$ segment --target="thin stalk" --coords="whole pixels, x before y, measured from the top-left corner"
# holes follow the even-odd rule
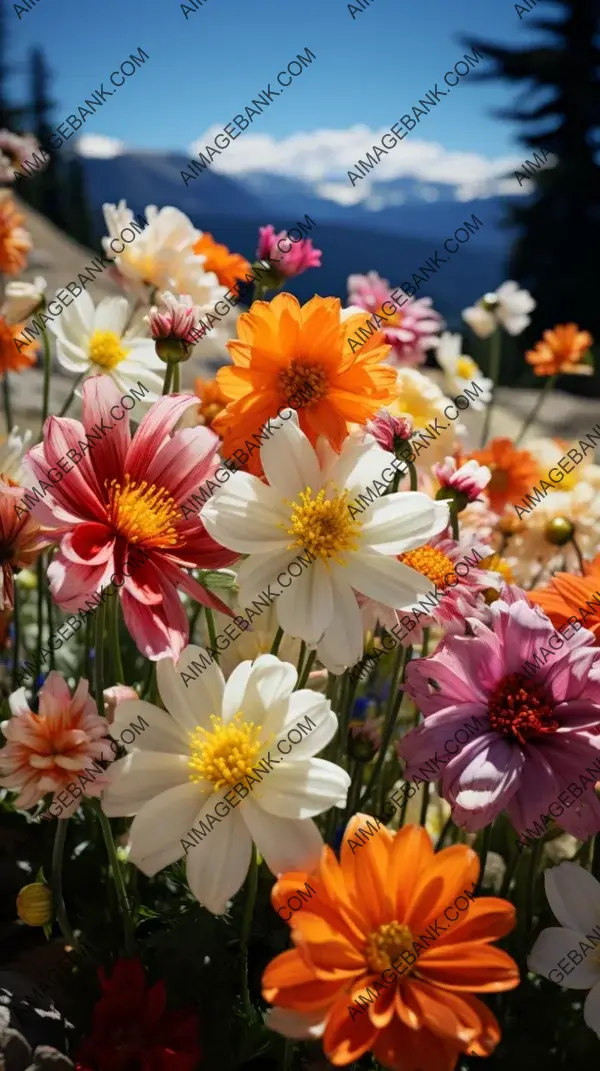
[[[60,929],[65,939],[81,955],[81,948],[78,940],[73,931],[69,922],[64,901],[62,878],[63,859],[68,823],[68,819],[57,819],[52,856],[52,867],[51,886],[55,916]]]
[[[410,491],[417,491],[418,481],[417,471],[414,464],[410,462],[407,462],[408,467],[409,471],[410,481]]]
[[[60,417],[65,416],[75,396],[77,388],[86,375],[86,372],[82,372],[76,379],[69,394],[58,415]]]
[[[12,690],[15,691],[17,687],[17,680],[19,665],[19,658],[21,639],[20,600],[20,591],[15,577],[13,583],[14,597],[13,620],[14,629],[12,659]]]
[[[526,418],[515,442],[515,446],[519,445],[529,427],[535,420],[539,414],[544,401],[549,392],[557,381],[558,375],[556,374],[547,378],[543,388],[539,392],[538,397],[534,406],[528,417]]]
[[[362,781],[364,765],[362,762],[355,761],[353,767],[351,778],[351,783],[348,790],[347,798],[343,822],[343,827],[345,828],[351,815],[362,809],[362,804],[360,800],[360,790]]]
[[[43,429],[49,411],[50,389],[51,367],[52,362],[50,348],[50,344],[47,330],[44,324],[42,324],[43,362],[43,400],[41,428],[39,438],[41,440],[43,436]]]
[[[271,654],[277,656],[279,649],[284,633],[282,628],[278,627],[271,649]]]
[[[450,520],[452,531],[452,537],[455,541],[459,541],[459,527],[458,514],[454,505],[451,505],[449,513],[450,515]]]
[[[515,849],[506,867],[501,889],[499,893],[500,898],[508,898],[512,881],[515,875],[522,857],[522,855]]]
[[[189,635],[189,641],[192,645],[195,642],[194,637],[197,624],[203,608],[202,604],[198,603],[194,606],[190,622]]]
[[[121,867],[118,858],[109,820],[103,812],[99,801],[94,801],[96,805],[96,811],[102,830],[116,891],[118,903],[123,925],[125,940],[125,949],[127,956],[133,958],[136,953],[136,948],[133,923],[129,909],[125,884]]]
[[[205,610],[210,644],[213,651],[214,652],[212,656],[214,661],[218,664],[219,662],[219,655],[216,643],[216,630],[213,612],[212,609],[207,606],[206,605]]]
[[[304,639],[301,642],[297,665],[297,671],[298,679],[299,681],[302,671],[302,669],[307,648]]]
[[[429,794],[430,786],[428,782],[423,785],[423,797],[420,812],[419,825],[424,828],[426,827],[426,819],[429,800]]]
[[[544,844],[542,840],[538,839],[535,843],[531,851],[530,865],[527,879],[526,894],[525,931],[527,935],[531,934],[533,927],[533,922],[535,906],[535,897],[536,881],[538,866],[543,850]]]
[[[173,368],[172,382],[171,393],[179,393],[180,389],[180,367],[179,363],[176,363]]]
[[[429,651],[430,633],[430,628],[427,626],[423,628],[423,636],[421,653],[421,657],[427,657]]]
[[[36,564],[37,586],[37,650],[36,665],[40,666],[42,660],[41,655],[43,644],[44,610],[45,593],[44,586],[44,580],[43,555],[40,554]],[[34,682],[34,689],[37,683]]]
[[[483,833],[481,850],[480,855],[480,873],[475,892],[478,893],[482,887],[487,859],[491,842],[493,826],[493,821],[485,828]]]
[[[250,1021],[254,1020],[255,1014],[250,998],[248,983],[248,943],[255,905],[258,883],[258,864],[256,847],[253,843],[250,865],[246,885],[246,895],[240,940],[241,980],[242,998],[246,1014]]]
[[[452,816],[450,815],[446,821],[442,830],[438,838],[435,849],[436,852],[440,851],[444,844],[447,835],[449,831],[452,824]]]
[[[171,387],[173,375],[173,367],[171,363],[167,363],[162,393],[163,396],[169,394],[171,391]]]
[[[3,385],[3,404],[5,421],[7,426],[7,434],[9,434],[13,426],[13,421],[11,400],[10,385],[7,372],[4,372],[2,381]]]
[[[594,837],[594,846],[592,863],[592,867],[591,871],[594,877],[598,879],[600,878],[600,834],[596,834]]]
[[[571,543],[575,552],[580,570],[583,577],[585,574],[585,567],[582,555],[579,547],[575,539],[571,538]]]
[[[117,679],[116,683],[127,684],[126,680],[121,657],[119,634],[120,616],[120,601],[116,593],[113,597],[113,602],[110,613],[109,628],[109,633],[112,645],[113,659],[113,666]]]
[[[316,650],[310,651],[295,690],[299,690],[305,687],[314,663],[316,659]]]
[[[49,584],[45,583],[45,593],[47,614],[48,638],[52,636],[54,632],[54,603]],[[49,643],[48,645],[50,649],[49,658],[49,667],[51,671],[55,670],[56,659],[55,652]],[[46,559],[46,575],[52,560],[53,551],[50,550]]]
[[[487,406],[484,421],[482,433],[481,448],[486,444],[491,424],[491,418],[495,400],[496,389],[500,371],[501,349],[501,333],[498,326],[490,339],[489,377],[492,381],[492,394],[491,399]]]
[[[103,694],[104,686],[104,641],[107,605],[103,601],[97,608],[95,616],[94,659],[94,690],[98,713],[102,715],[104,708]]]
[[[403,699],[403,693],[399,690],[397,696],[393,698],[386,716],[386,723],[383,730],[381,746],[372,775],[360,801],[360,807],[363,811],[366,803],[371,797],[383,766],[385,762],[387,750],[392,736]],[[399,685],[412,652],[412,646],[400,649],[398,657],[399,662],[395,676]]]
[[[285,1042],[283,1060],[282,1067],[282,1071],[291,1071],[294,1051],[294,1041],[287,1039]]]

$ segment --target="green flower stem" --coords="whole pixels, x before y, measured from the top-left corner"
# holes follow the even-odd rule
[[[452,825],[452,816],[450,815],[446,821],[442,830],[438,838],[435,848],[436,853],[440,851],[444,845],[445,840]]]
[[[75,396],[76,391],[79,385],[87,374],[83,371],[76,379],[69,394],[58,415],[60,417],[65,416]]]
[[[101,602],[96,611],[95,618],[94,657],[94,690],[98,713],[102,716],[104,709],[103,693],[104,687],[104,643],[106,616],[107,607],[105,602]]]
[[[205,609],[210,645],[214,653],[213,658],[216,663],[219,664],[219,655],[216,640],[216,630],[214,617],[212,609],[206,606]]]
[[[68,819],[57,819],[52,856],[52,867],[51,886],[55,916],[62,934],[66,941],[81,955],[81,949],[80,944],[71,927],[68,918],[64,901],[62,879],[63,858],[68,824]]]
[[[309,651],[309,653],[297,685],[295,690],[299,690],[305,687],[314,663],[316,659],[316,650]]]
[[[109,623],[109,633],[112,644],[113,656],[113,668],[117,677],[117,683],[126,684],[126,680],[121,657],[119,633],[120,617],[120,601],[116,592],[112,600],[110,615],[112,619]]]
[[[39,439],[41,440],[43,436],[43,429],[49,410],[50,386],[52,358],[51,359],[50,344],[48,334],[46,327],[42,324],[43,362],[43,397],[42,418]]]
[[[538,416],[544,401],[558,379],[558,375],[555,374],[547,378],[543,387],[539,392],[538,397],[534,406],[528,417],[526,418],[515,442],[515,446],[519,445],[528,429]]]
[[[423,797],[421,805],[419,821],[419,825],[424,828],[426,827],[426,821],[427,811],[429,803],[430,787],[430,783],[425,783],[423,786]]]
[[[192,645],[195,641],[195,632],[197,625],[199,619],[203,609],[203,605],[197,602],[192,612],[190,623],[189,636],[189,641]]]
[[[37,654],[36,665],[40,666],[42,663],[42,659],[41,655],[43,644],[44,612],[45,593],[44,586],[44,559],[41,553],[37,560],[36,566],[37,586]],[[37,683],[34,680],[34,689]]]
[[[526,895],[525,926],[525,932],[526,936],[530,936],[533,929],[533,924],[535,905],[536,877],[537,879],[539,865],[543,851],[544,845],[543,839],[539,839],[534,843],[531,853],[529,871],[527,878]]]
[[[386,723],[384,728],[380,750],[370,780],[360,801],[360,809],[364,810],[366,803],[371,797],[377,785],[377,782],[385,762],[387,750],[394,730],[404,694],[399,687],[402,680],[406,666],[410,660],[412,653],[412,645],[405,648],[401,646],[398,652],[396,668],[393,679],[398,690],[396,696],[393,695],[393,685],[390,691],[391,700],[386,717]]]
[[[300,648],[297,665],[297,671],[298,679],[299,681],[302,672],[302,668],[304,661],[306,653],[306,644],[304,640],[301,640]],[[296,691],[298,687],[298,683],[296,689]]]
[[[272,646],[270,654],[277,656],[284,632],[282,628],[278,627]]]
[[[20,591],[16,579],[13,581],[14,587],[14,598],[13,619],[14,631],[12,657],[12,691],[15,691],[18,685],[17,679],[19,668],[19,657],[21,642],[20,600]]]
[[[3,390],[3,403],[5,420],[7,427],[7,434],[9,434],[13,426],[13,421],[11,401],[10,386],[9,380],[7,372],[4,372],[2,380]]]
[[[255,1014],[250,997],[248,982],[248,943],[255,905],[258,883],[258,863],[256,846],[253,842],[250,865],[246,883],[246,894],[240,939],[241,981],[242,998],[245,1012],[250,1021],[254,1020]]]
[[[490,339],[489,377],[492,381],[492,394],[490,402],[487,406],[483,426],[481,443],[481,447],[485,446],[491,426],[491,418],[493,409],[495,402],[495,393],[500,371],[501,354],[502,346],[502,339],[500,328],[497,327]]]
[[[512,851],[512,854],[506,866],[502,884],[499,894],[499,898],[508,898],[512,881],[515,876],[521,860],[523,856],[515,847]]]
[[[173,376],[173,366],[169,361],[166,366],[165,376],[164,381],[162,395],[168,395],[171,391],[171,387]]]
[[[583,558],[579,547],[575,539],[571,538],[571,543],[577,557],[578,561],[579,568],[582,576],[586,575],[585,574],[585,568]]]
[[[483,832],[480,856],[480,873],[475,892],[477,893],[481,890],[484,878],[484,874],[491,841],[494,822],[492,820]]]
[[[54,603],[52,594],[48,582],[45,585],[45,592],[47,615],[48,637],[54,635]],[[49,663],[49,667],[51,671],[55,670],[56,660],[55,652],[50,646]],[[46,560],[46,576],[49,567],[52,561],[53,550],[49,550]]]
[[[103,812],[99,801],[94,800],[96,812],[101,826],[116,892],[125,935],[125,950],[128,957],[134,957],[136,953],[136,948],[133,923],[129,909],[129,903],[122,871],[118,858],[109,820]]]
[[[459,541],[459,526],[458,513],[455,507],[454,502],[450,506],[449,514],[452,532],[452,537],[455,541]]]
[[[173,367],[171,393],[179,393],[180,389],[180,366],[178,362]]]

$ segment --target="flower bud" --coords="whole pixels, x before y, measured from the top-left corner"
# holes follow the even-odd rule
[[[48,886],[40,882],[35,882],[22,887],[17,897],[16,905],[19,918],[27,925],[40,928],[50,922],[53,917],[52,894]]]
[[[155,342],[156,354],[167,363],[177,363],[187,359],[190,349],[201,338],[204,331],[200,331],[200,310],[192,304],[190,295],[180,295],[179,299],[168,291],[158,296],[162,307],[153,306],[145,318],[151,335]]]
[[[491,470],[486,466],[480,465],[476,460],[472,459],[458,467],[456,459],[451,456],[447,456],[442,464],[433,464],[432,472],[440,484],[440,489],[435,497],[439,500],[451,499],[456,503],[457,513],[464,509],[466,505],[479,499],[481,493],[491,480]],[[451,492],[445,495],[444,491]]]
[[[43,306],[45,291],[47,287],[47,281],[42,277],[36,277],[33,283],[21,281],[14,281],[8,282],[5,288],[4,301],[1,311],[2,317],[11,325],[25,321]]]
[[[376,441],[384,449],[394,453],[406,442],[410,439],[413,429],[411,420],[405,417],[396,417],[385,409],[380,409],[366,425],[366,430]]]
[[[575,529],[571,521],[563,517],[554,517],[546,526],[544,534],[547,541],[552,544],[558,546],[564,546],[572,539]]]

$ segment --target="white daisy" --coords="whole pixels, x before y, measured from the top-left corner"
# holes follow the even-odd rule
[[[88,293],[84,291],[73,305],[67,307],[61,316],[48,326],[57,339],[57,358],[62,367],[77,374],[108,374],[120,389],[126,392],[141,380],[149,391],[140,404],[151,405],[161,395],[165,371],[164,363],[156,356],[154,341],[145,336],[145,326],[140,315],[127,327],[130,317],[130,305],[124,297],[103,298],[96,308]]]
[[[476,305],[463,310],[462,317],[479,338],[489,338],[499,324],[511,335],[520,335],[530,323],[530,314],[536,306],[536,302],[528,291],[520,289],[515,281],[506,281],[494,292],[485,294]]]
[[[476,399],[471,401],[471,405],[474,410],[483,410],[491,400],[493,384],[492,380],[483,376],[479,367],[473,359],[462,354],[462,335],[443,332],[436,353],[436,358],[445,375],[445,385],[447,390],[458,394],[475,382],[481,391]]]
[[[239,603],[248,606],[271,583],[277,595],[276,608],[280,628],[318,648],[323,664],[350,666],[360,659],[363,649],[363,628],[357,592],[396,608],[410,607],[434,588],[427,578],[396,559],[398,554],[420,547],[448,525],[448,505],[419,492],[400,492],[379,497],[394,476],[395,457],[359,431],[346,438],[339,456],[329,448],[321,450],[323,464],[299,427],[295,412],[261,448],[261,461],[268,484],[247,473],[234,473],[226,485],[216,492],[200,513],[208,532],[225,547],[250,556],[238,567]],[[276,582],[302,553],[309,552],[308,564],[290,585]]]
[[[42,277],[36,277],[33,282],[19,281],[11,281],[6,284],[4,295],[4,303],[1,310],[2,317],[10,324],[15,324],[26,320],[42,305],[47,287],[47,281]]]
[[[10,477],[15,483],[22,484],[25,478],[29,474],[27,465],[23,463],[23,454],[33,436],[31,430],[26,429],[21,437],[19,433],[19,428],[15,425],[11,430],[8,438],[0,437],[0,477]]]
[[[528,965],[530,970],[568,989],[590,990],[584,1003],[583,1012],[585,1023],[600,1037],[600,884],[586,869],[570,861],[564,861],[557,866],[545,870],[544,877],[547,898],[551,909],[561,926],[542,930],[528,958]]]
[[[298,678],[295,667],[269,654],[238,665],[226,684],[222,672],[202,648],[189,645],[176,663],[166,658],[157,663],[158,689],[168,713],[142,700],[120,702],[111,732],[117,738],[140,714],[147,725],[128,748],[129,754],[111,765],[111,782],[103,797],[103,809],[108,816],[135,816],[130,831],[130,860],[150,877],[186,854],[188,883],[198,901],[218,915],[244,883],[251,857],[252,841],[274,874],[289,870],[311,870],[317,864],[324,842],[312,818],[334,805],[344,806],[350,780],[346,772],[334,764],[314,756],[326,746],[336,732],[337,720],[327,699],[312,690],[293,691]]]

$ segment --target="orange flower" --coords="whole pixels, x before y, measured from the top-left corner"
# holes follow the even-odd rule
[[[16,275],[26,267],[27,255],[32,246],[29,234],[22,226],[26,218],[18,211],[14,202],[10,196],[0,197],[0,272],[10,275]]]
[[[295,948],[276,956],[263,975],[263,996],[277,1006],[270,1012],[269,1026],[292,1037],[313,1036],[322,1028],[324,1053],[334,1066],[346,1066],[370,1051],[381,1064],[396,1071],[453,1071],[460,1052],[489,1056],[501,1037],[495,1016],[473,992],[501,992],[519,985],[518,967],[507,953],[491,945],[515,926],[515,908],[507,901],[494,897],[470,897],[479,873],[479,859],[473,850],[460,844],[435,853],[424,828],[405,826],[395,836],[382,826],[364,845],[358,831],[370,819],[360,813],[351,819],[342,843],[340,863],[326,845],[316,874],[296,873],[282,875],[272,891],[273,906],[286,909],[288,899],[307,880],[314,891],[310,900],[292,915],[292,938]]]
[[[227,404],[227,400],[224,396],[217,383],[216,379],[210,380],[206,380],[199,377],[195,379],[194,391],[201,400],[201,404],[198,408],[199,423],[211,428],[213,420]]]
[[[19,348],[15,344],[15,340],[25,327],[25,323],[8,324],[4,318],[0,316],[0,373],[10,371],[19,372],[36,364],[37,343],[19,340]]]
[[[529,492],[539,477],[539,467],[533,456],[527,450],[517,450],[509,438],[495,438],[485,448],[472,452],[470,456],[481,464],[489,467],[492,473],[490,482],[486,488],[492,508],[496,513],[502,513],[505,507]]]
[[[363,424],[381,408],[397,397],[396,371],[383,363],[390,351],[381,332],[375,332],[353,353],[348,341],[369,319],[368,312],[352,315],[341,323],[339,299],[315,297],[303,306],[290,294],[280,293],[271,302],[257,301],[237,321],[239,339],[227,343],[235,367],[222,367],[217,374],[217,382],[230,404],[213,422],[213,428],[224,440],[223,453],[229,457],[260,431],[269,418],[275,418],[281,406],[297,408],[300,427],[314,445],[318,436],[325,436],[336,451],[340,450],[350,423]],[[255,448],[248,462],[248,471],[260,473],[258,452]],[[309,394],[308,401],[302,402],[303,394]]]
[[[14,572],[22,568],[29,567],[36,559],[40,552],[49,542],[39,525],[27,511],[27,507],[22,503],[27,491],[5,475],[0,475],[0,611],[12,610],[14,603]]]
[[[593,343],[593,339],[589,332],[579,330],[578,324],[570,323],[556,326],[551,330],[546,330],[543,335],[543,339],[537,343],[534,349],[526,352],[525,357],[537,376],[548,376],[560,373],[590,375],[594,372],[591,364],[580,363],[582,358]]]
[[[584,563],[585,573],[584,577],[565,573],[557,573],[547,586],[526,592],[529,601],[540,606],[558,630],[567,623],[569,618],[576,617],[581,621],[584,627],[593,633],[596,639],[596,644],[600,646],[600,554],[590,563]]]
[[[251,269],[251,265],[241,254],[231,253],[226,245],[215,242],[211,234],[205,232],[192,248],[194,253],[203,255],[206,259],[204,265],[204,270],[214,272],[217,276],[220,284],[224,286],[229,290],[234,289],[237,279],[244,279],[246,275]]]

